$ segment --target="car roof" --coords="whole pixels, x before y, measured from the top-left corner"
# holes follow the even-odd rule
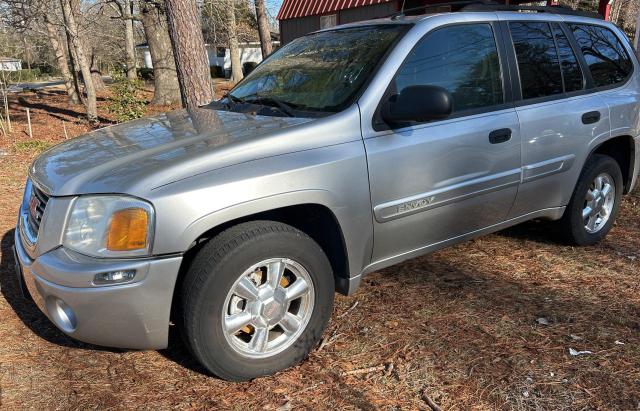
[[[419,15],[406,16],[402,15],[348,23],[318,31],[318,32],[334,30],[344,28],[350,28],[380,25],[414,25],[422,23],[437,17],[445,16],[450,17],[453,23],[458,16],[460,21],[466,21],[465,16],[473,15],[476,16],[480,15],[489,16],[489,20],[522,20],[525,15],[526,20],[545,21],[558,21],[577,22],[601,25],[607,25],[612,24],[601,19],[568,14],[548,12],[541,13],[531,12],[507,11],[466,11],[442,12]]]

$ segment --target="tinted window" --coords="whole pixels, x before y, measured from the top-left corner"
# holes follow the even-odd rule
[[[439,29],[427,35],[411,53],[399,71],[395,79],[395,85],[399,94],[407,86],[424,85],[435,85],[447,89],[453,97],[453,112],[499,105],[504,102],[500,64],[492,27],[488,24],[474,24],[454,26]]]
[[[557,24],[553,24],[553,28],[559,55],[563,78],[565,92],[569,92],[582,90],[584,87],[584,81],[582,72],[575,54],[571,46],[567,37]]]
[[[591,72],[595,85],[599,87],[614,85],[625,81],[632,71],[632,63],[624,48],[618,38],[608,29],[596,26],[579,24],[569,24],[586,60]]]
[[[534,22],[511,22],[510,28],[517,59],[523,99],[543,97],[563,93],[561,70],[553,36],[548,23]]]

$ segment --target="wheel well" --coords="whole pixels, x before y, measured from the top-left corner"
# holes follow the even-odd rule
[[[634,139],[630,136],[619,136],[604,142],[592,152],[595,153],[607,155],[615,159],[620,166],[623,178],[624,190],[624,194],[628,193],[633,176],[635,153]]]
[[[212,228],[198,237],[184,256],[174,294],[174,301],[178,295],[184,275],[189,268],[194,256],[207,241],[229,228],[244,222],[256,220],[268,220],[281,222],[292,226],[304,232],[317,242],[326,254],[331,264],[336,280],[336,291],[346,295],[345,281],[338,281],[349,277],[349,270],[345,244],[341,229],[337,220],[334,215],[327,207],[316,204],[303,204],[266,211],[232,220]]]

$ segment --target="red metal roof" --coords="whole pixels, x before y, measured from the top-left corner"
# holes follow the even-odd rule
[[[323,14],[346,9],[383,3],[391,2],[396,0],[284,0],[277,17],[278,20],[283,20],[307,16]]]

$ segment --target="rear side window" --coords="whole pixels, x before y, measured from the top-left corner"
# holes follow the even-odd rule
[[[517,59],[523,99],[527,99],[545,97],[563,93],[562,77],[558,54],[550,25],[544,22],[511,22],[509,25]]]
[[[570,92],[582,90],[585,86],[584,77],[576,56],[565,34],[557,24],[552,25],[558,51],[562,72],[563,81],[565,92]]]
[[[628,78],[632,71],[633,66],[630,58],[617,36],[610,30],[604,27],[584,24],[569,24],[586,60],[588,66],[591,72],[596,87],[605,87],[623,83]]]
[[[466,24],[442,28],[430,33],[418,43],[400,69],[394,80],[397,94],[408,86],[427,85],[435,85],[447,89],[453,96],[453,112],[490,107],[504,103],[502,80],[499,58],[493,30],[490,24]]]

